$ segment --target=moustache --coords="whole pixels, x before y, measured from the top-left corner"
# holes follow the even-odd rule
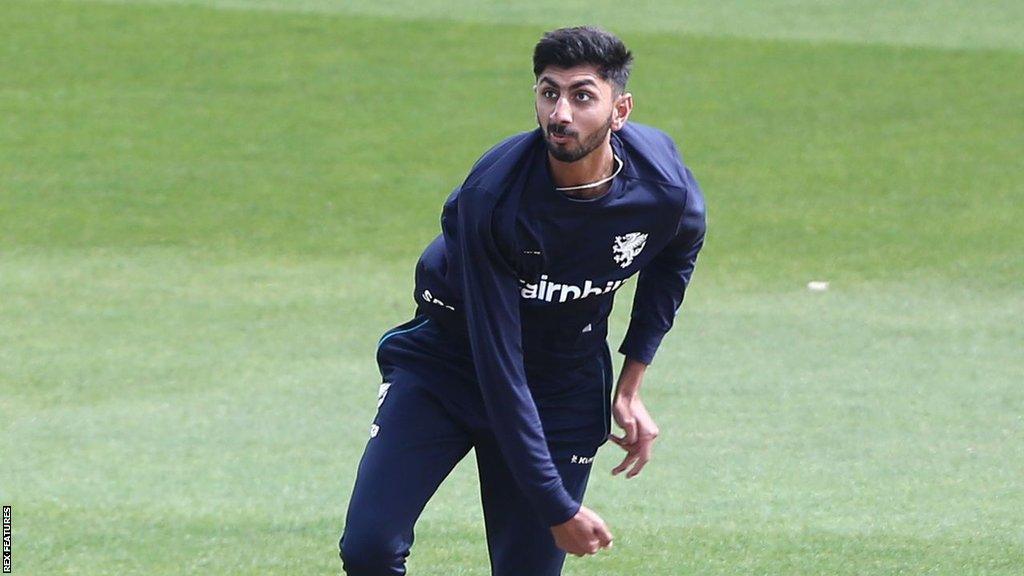
[[[573,137],[577,136],[577,131],[569,130],[567,127],[559,125],[553,125],[548,127],[548,131],[549,135],[553,135],[568,136]]]

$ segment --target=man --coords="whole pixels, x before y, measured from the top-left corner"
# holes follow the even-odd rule
[[[426,248],[416,268],[415,318],[383,334],[376,355],[383,376],[377,412],[357,475],[340,544],[344,570],[352,576],[404,575],[416,520],[438,486],[471,447],[475,449],[492,571],[495,576],[551,576],[560,574],[566,552],[582,557],[612,546],[612,535],[602,518],[581,504],[596,451],[609,437],[627,453],[612,473],[635,477],[648,462],[658,430],[638,394],[644,374],[683,299],[705,233],[704,202],[696,181],[682,163],[671,139],[655,129],[627,123],[634,101],[625,89],[633,56],[617,37],[594,27],[559,29],[544,35],[533,52],[538,129],[503,140],[476,162],[465,182],[452,193],[442,211],[442,234]],[[638,273],[631,322],[620,350],[625,356],[612,403],[607,323],[615,291]],[[625,433],[610,436],[611,415]]]

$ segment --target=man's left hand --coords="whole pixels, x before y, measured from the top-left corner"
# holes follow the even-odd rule
[[[627,454],[621,464],[612,470],[612,474],[616,475],[632,465],[632,469],[626,475],[627,479],[632,478],[640,473],[651,457],[652,446],[659,433],[659,429],[649,414],[639,395],[616,395],[613,407],[613,414],[616,424],[624,430],[622,436],[608,435],[610,439],[625,450]]]

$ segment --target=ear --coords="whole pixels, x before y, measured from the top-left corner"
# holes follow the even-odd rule
[[[633,98],[630,92],[626,92],[616,98],[613,106],[612,131],[619,131],[625,124],[633,108]]]

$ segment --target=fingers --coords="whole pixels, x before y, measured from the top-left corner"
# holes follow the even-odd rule
[[[630,446],[622,446],[628,452],[621,463],[612,470],[612,475],[617,475],[628,468],[632,467],[625,477],[630,479],[638,475],[650,460],[653,444],[655,437],[646,435],[638,440],[637,444]]]
[[[586,544],[586,552],[575,555],[579,556],[590,555],[598,553],[601,549],[612,548],[613,537],[607,528],[603,523],[594,529],[592,536]]]
[[[617,438],[614,436],[611,437],[620,445],[631,445],[635,443],[637,439],[637,424],[635,419],[627,418],[623,418],[619,424],[623,431],[623,435]]]
[[[595,554],[601,549],[606,547],[610,547],[610,541],[608,541],[608,545],[604,544],[602,540],[595,536],[588,539],[585,543],[581,543],[573,549],[570,553],[577,557],[582,557]]]
[[[611,434],[607,437],[616,444],[625,449],[629,450],[629,445],[626,441],[626,436],[624,435],[620,437]]]
[[[608,438],[618,445],[625,448],[625,447],[633,445],[637,440],[637,435],[635,422],[631,424],[625,424],[629,427],[624,429],[624,433],[620,436],[616,436],[611,433]]]
[[[636,463],[626,476],[627,479],[633,478],[639,474],[650,459],[651,455],[651,443],[645,443],[638,452],[638,458],[636,459]]]
[[[610,531],[605,524],[602,523],[595,528],[595,536],[597,537],[599,548],[611,548],[612,546],[613,537]]]
[[[603,549],[612,547],[612,535],[606,524],[595,512],[584,508],[583,523],[577,527],[581,530],[576,533],[571,544],[562,548],[577,557],[595,554]]]
[[[612,474],[616,475],[623,471],[639,458],[639,451],[633,451],[631,450],[625,457],[623,461],[617,466],[612,470]]]

